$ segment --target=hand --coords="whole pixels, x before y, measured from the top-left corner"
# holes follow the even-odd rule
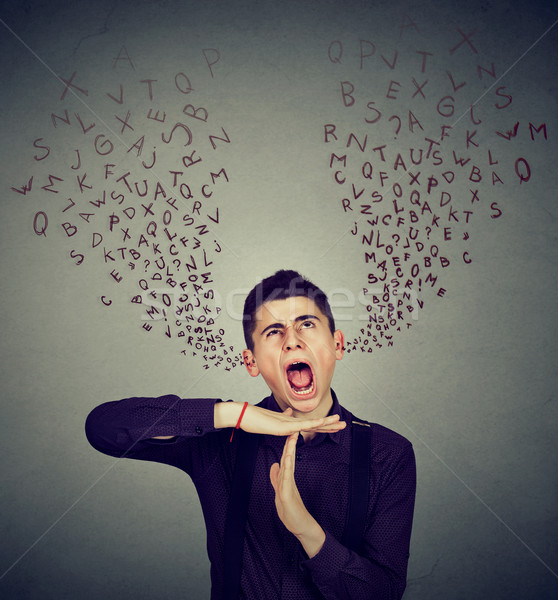
[[[292,416],[293,410],[289,407],[282,413],[273,411],[250,405],[246,408],[240,427],[247,432],[283,436],[289,435],[301,431],[326,432],[336,432],[345,427],[347,423],[339,421],[339,415],[333,415],[325,418],[313,419],[296,418]]]
[[[275,463],[271,466],[270,475],[271,482],[275,492],[275,503],[278,515],[286,528],[298,538],[310,559],[316,555],[322,547],[325,540],[325,533],[306,508],[301,498],[294,477],[296,444],[299,433],[297,432],[287,437],[281,459],[281,464]]]
[[[292,416],[293,409],[289,408],[282,412],[276,412],[252,405],[248,405],[241,422],[240,428],[247,432],[280,436],[286,436],[296,432],[304,431],[321,432],[336,432],[347,426],[345,421],[339,421],[339,415],[334,415],[324,418],[314,419],[296,418]],[[242,408],[242,403],[234,402],[224,402],[215,404],[215,428],[235,427]]]

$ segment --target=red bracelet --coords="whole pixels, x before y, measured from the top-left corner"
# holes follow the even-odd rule
[[[241,421],[243,417],[247,407],[249,403],[245,402],[241,412],[235,428],[232,431],[230,439],[230,442],[232,442],[235,430],[240,428]]]

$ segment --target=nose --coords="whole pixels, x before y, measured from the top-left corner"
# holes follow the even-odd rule
[[[297,349],[301,349],[305,346],[302,340],[298,335],[296,329],[292,326],[288,326],[285,331],[283,343],[283,350],[288,351]]]

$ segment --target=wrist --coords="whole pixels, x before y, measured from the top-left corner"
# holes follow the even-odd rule
[[[228,401],[230,402],[216,402],[214,406],[214,427],[217,429],[229,428],[230,427],[235,427],[243,408],[244,403]]]
[[[325,533],[321,526],[313,518],[308,522],[308,526],[302,531],[295,535],[300,542],[309,558],[313,558],[322,549],[326,537]]]

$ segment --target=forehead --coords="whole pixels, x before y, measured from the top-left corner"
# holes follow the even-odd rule
[[[256,329],[263,329],[269,324],[277,322],[282,323],[289,321],[293,321],[298,317],[305,315],[311,315],[315,316],[321,320],[328,320],[325,316],[315,302],[309,298],[304,296],[297,296],[279,300],[273,300],[262,304],[256,313]]]

